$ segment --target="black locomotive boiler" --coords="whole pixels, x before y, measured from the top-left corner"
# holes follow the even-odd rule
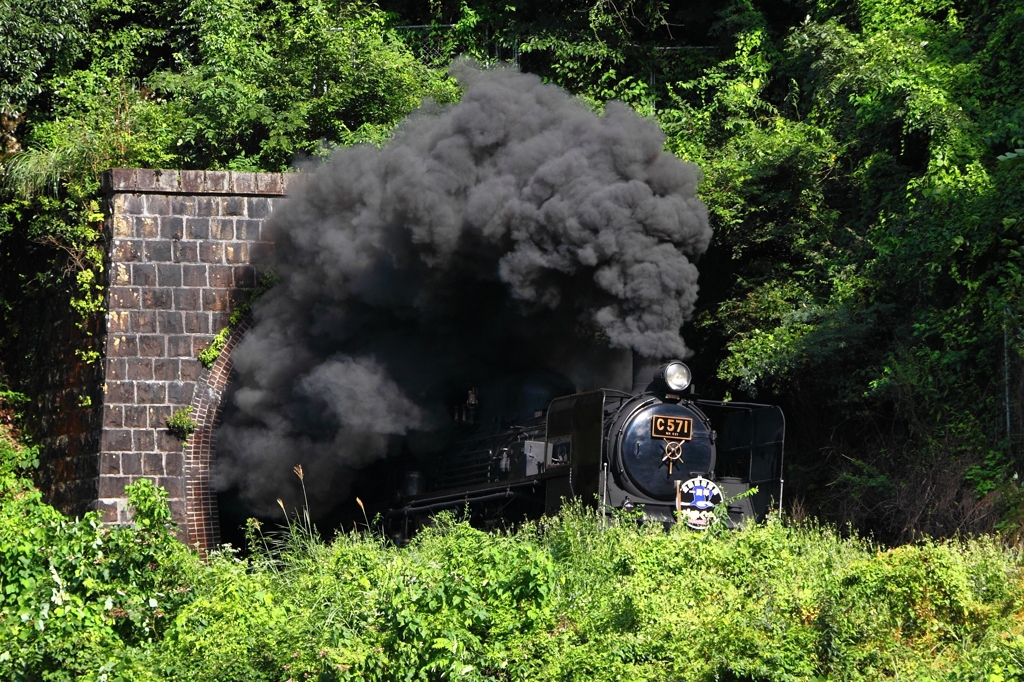
[[[763,519],[771,507],[781,505],[785,419],[780,408],[770,405],[697,399],[693,391],[689,369],[682,362],[673,361],[635,371],[633,392],[606,389],[578,392],[562,375],[543,371],[470,392],[467,401],[455,408],[456,433],[440,451],[420,458],[421,465],[406,472],[398,495],[385,515],[392,535],[407,537],[439,510],[468,508],[474,521],[486,527],[510,520],[555,513],[567,499],[577,498],[605,509],[640,509],[647,520],[667,522],[682,520],[695,528],[707,527],[715,507],[727,501],[730,524]],[[755,486],[757,493],[732,500]]]

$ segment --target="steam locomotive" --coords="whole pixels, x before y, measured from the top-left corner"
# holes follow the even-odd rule
[[[703,400],[695,395],[689,368],[678,360],[635,370],[633,392],[606,389],[578,392],[566,378],[553,372],[534,373],[470,392],[465,402],[454,407],[455,433],[444,447],[419,460],[425,465],[405,472],[397,497],[384,515],[393,538],[407,538],[441,509],[468,509],[474,521],[487,528],[517,518],[554,514],[567,499],[577,498],[605,509],[640,509],[645,519],[668,523],[682,521],[699,530],[713,522],[715,508],[726,503],[730,526],[763,519],[771,507],[781,505],[785,420],[780,408],[771,405]],[[740,496],[756,486],[756,493]]]

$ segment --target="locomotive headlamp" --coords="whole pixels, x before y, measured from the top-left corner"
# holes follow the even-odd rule
[[[690,385],[691,379],[691,373],[688,367],[680,361],[673,361],[666,364],[662,371],[662,377],[666,385],[670,390],[677,391],[683,391]]]

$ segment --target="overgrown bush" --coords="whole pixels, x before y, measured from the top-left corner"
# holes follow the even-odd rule
[[[173,537],[164,493],[144,480],[129,488],[133,524],[122,527],[100,525],[96,513],[72,521],[46,505],[19,471],[33,464],[34,452],[0,440],[0,677],[19,680],[557,680],[887,680],[1024,681],[1024,563],[1018,550],[1007,548],[995,537],[920,543],[889,549],[814,524],[790,525],[777,518],[733,533],[719,526],[706,533],[641,524],[629,514],[610,521],[579,505],[508,533],[484,533],[445,513],[402,549],[366,529],[323,542],[303,518],[281,531],[266,532],[250,521],[248,556],[227,547],[204,562]]]
[[[70,520],[42,501],[40,493],[23,474],[35,456],[34,448],[22,448],[0,437],[0,678],[31,680],[73,680],[114,674],[131,666],[136,654],[157,642],[182,603],[192,599],[190,584],[199,565],[197,559],[173,534],[165,492],[143,479],[127,489],[134,522],[129,527],[102,526],[98,512]]]
[[[707,175],[701,189],[717,233],[701,265],[701,312],[687,339],[697,351],[695,372],[708,392],[781,403],[787,413],[788,488],[825,518],[873,533],[889,542],[907,542],[921,531],[940,536],[990,529],[1000,519],[1017,524],[1020,495],[1013,475],[1021,468],[1022,385],[1021,380],[1021,217],[1024,212],[1021,165],[997,159],[1024,139],[1018,103],[1021,96],[1021,4],[1008,0],[962,5],[945,0],[901,2],[809,2],[784,19],[778,6],[738,0],[720,12],[724,56],[697,77],[668,84],[670,102],[658,112],[673,152],[700,165]]]
[[[326,545],[296,526],[276,552],[243,559],[230,552],[217,554],[196,584],[196,599],[183,608],[148,662],[157,676],[168,679],[289,679],[722,680],[1024,679],[1024,647],[1020,557],[991,538],[912,545],[889,550],[813,525],[793,527],[776,520],[738,532],[697,533],[680,526],[669,532],[624,518],[606,527],[595,513],[576,507],[510,534],[483,533],[445,514],[402,550],[371,534],[347,534]]]

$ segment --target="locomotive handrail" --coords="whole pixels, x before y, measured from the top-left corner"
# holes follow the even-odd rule
[[[507,490],[530,487],[535,487],[538,483],[538,478],[531,478],[530,480],[522,481],[515,483],[510,483],[494,482],[490,484],[482,484],[474,490],[464,490],[454,493],[447,493],[435,496],[425,495],[421,496],[421,501],[438,501],[450,499],[457,499],[471,496],[475,493],[483,493],[490,490],[501,489]]]
[[[735,401],[720,401],[705,399],[700,399],[694,402],[698,404],[705,404],[723,407],[757,408],[774,407],[778,406],[766,404]]]
[[[399,509],[389,510],[385,513],[385,518],[402,515],[407,516],[412,513],[427,512],[451,507],[463,503],[474,503],[500,499],[507,499],[522,496],[513,489],[535,487],[539,483],[535,480],[528,482],[504,486],[504,491],[496,493],[491,493],[486,490],[481,491],[484,495],[473,495],[467,492],[446,495],[436,498],[427,498],[428,504],[414,505],[407,505]]]

